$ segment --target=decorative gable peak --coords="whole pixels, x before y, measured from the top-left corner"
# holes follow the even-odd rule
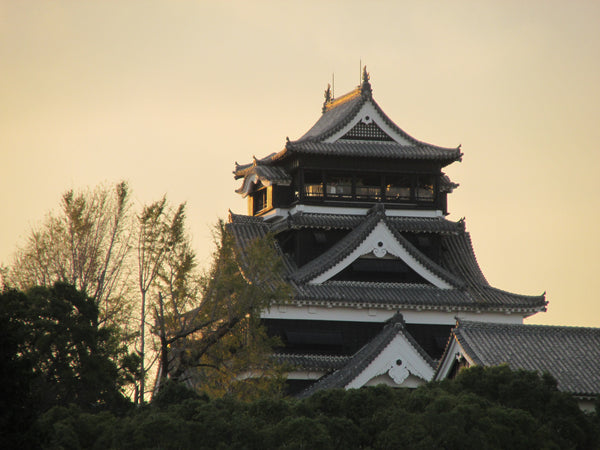
[[[372,88],[370,82],[369,83],[370,75],[366,70],[366,66],[364,66],[361,84],[351,91],[336,99],[331,89],[331,85],[329,83],[324,95],[325,99],[322,110],[323,114],[343,104],[360,97],[367,99],[372,97]]]

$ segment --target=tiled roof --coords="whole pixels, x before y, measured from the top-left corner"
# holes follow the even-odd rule
[[[453,183],[447,175],[443,173],[442,177],[440,178],[439,187],[439,191],[443,193],[452,193],[455,188],[459,187],[459,183]]]
[[[276,154],[275,152],[274,152],[261,159],[254,158],[253,162],[241,165],[236,162],[235,164],[234,177],[236,179],[243,177],[251,173],[254,168],[258,166],[263,166],[270,165],[272,161]]]
[[[410,343],[426,362],[433,368],[434,362],[420,346],[405,328],[405,325],[401,314],[397,313],[390,319],[381,332],[354,354],[342,368],[322,378],[317,382],[299,394],[297,398],[306,398],[318,391],[329,389],[342,388],[346,386],[369,366],[375,359],[392,341],[398,334],[402,334]]]
[[[378,223],[382,221],[387,224],[387,219],[383,207],[379,206],[378,208],[374,208],[366,217],[360,225],[353,229],[350,233],[340,240],[324,253],[303,266],[290,276],[297,283],[304,283],[330,269],[355,250],[360,243],[365,240]],[[432,273],[454,286],[459,288],[464,282],[440,266],[434,263],[421,252],[392,226],[388,225],[400,245],[414,258],[423,266]]]
[[[306,142],[299,141],[297,142],[291,142],[286,145],[286,149],[290,152],[294,153],[341,156],[356,157],[370,157],[395,159],[422,160],[436,160],[449,162],[453,161],[460,160],[462,154],[460,148],[444,148],[424,144],[418,145],[402,145],[395,142],[340,142],[330,143],[314,142],[310,141]]]
[[[270,227],[259,217],[237,215],[230,212],[229,219],[229,223],[227,223],[227,230],[231,232],[234,238],[242,256],[241,260],[244,261],[244,250],[256,239],[265,237],[270,231]],[[283,263],[283,276],[287,275],[297,268],[290,259],[285,257],[278,244],[275,242],[275,251],[280,257]]]
[[[444,250],[442,256],[442,265],[453,273],[459,275],[471,286],[489,286],[479,266],[473,249],[471,240],[468,232],[452,235],[444,235],[442,238],[442,246]]]
[[[307,354],[275,353],[272,357],[279,363],[290,365],[299,370],[305,370],[330,371],[342,368],[349,360],[350,356],[329,355]]]
[[[461,160],[462,154],[460,148],[446,148],[433,145],[417,140],[398,127],[383,111],[373,99],[370,83],[366,81],[353,91],[339,98],[326,102],[322,116],[302,137],[294,141],[288,140],[283,150],[249,164],[240,165],[236,163],[234,173],[236,179],[247,176],[252,165],[271,165],[276,164],[278,160],[292,153],[361,157],[389,158],[405,160],[431,160],[443,162],[447,164]],[[385,124],[405,141],[409,145],[404,145],[386,140],[360,141],[353,142],[344,140],[333,143],[323,142],[341,130],[354,119],[362,107],[367,101],[372,105]],[[451,188],[453,184],[445,184],[446,188]]]
[[[452,275],[460,287],[443,290],[428,284],[389,283],[345,281],[328,281],[318,285],[309,285],[302,281],[338,262],[350,250],[340,245],[318,263],[313,261],[298,269],[292,260],[277,249],[284,263],[285,275],[291,280],[295,292],[293,301],[308,304],[336,304],[360,307],[381,307],[429,309],[530,312],[545,310],[545,294],[533,296],[516,294],[491,287],[485,279],[477,263],[468,233],[464,232],[464,221],[451,222],[444,219],[396,218],[385,217],[386,223],[398,233],[403,230],[417,232],[421,225],[426,232],[440,233],[444,250],[438,271]],[[356,226],[343,240],[364,239],[373,225],[383,217],[383,212],[375,210],[368,216],[331,215],[303,214],[291,217],[292,225],[296,220],[297,226],[323,228],[327,226],[344,228]],[[230,214],[229,228],[242,249],[257,237],[263,236],[270,231],[281,231],[280,224],[269,224],[259,217]],[[438,266],[430,261],[428,267]],[[427,257],[421,254],[422,259]]]
[[[273,222],[273,231],[278,231],[286,229],[301,229],[305,228],[318,229],[331,229],[350,230],[355,228],[361,224],[365,219],[365,215],[352,215],[309,213],[299,212],[277,222]],[[399,232],[426,233],[438,233],[442,234],[455,233],[459,233],[464,231],[464,221],[453,222],[441,217],[424,218],[416,217],[406,217],[398,216],[386,218],[388,224]]]
[[[541,372],[546,371],[557,379],[559,389],[576,395],[600,395],[600,328],[485,323],[465,321],[461,320],[452,332],[467,354],[477,365],[492,366],[506,363],[514,369],[536,370]]]
[[[543,309],[546,303],[544,296],[528,296],[510,293],[491,288],[482,288],[476,291],[471,288],[459,289],[440,289],[432,285],[420,284],[344,281],[328,281],[318,285],[301,284],[296,286],[295,301],[311,304],[337,304],[360,307],[380,306],[384,307],[422,309],[444,309],[451,310],[460,309],[482,311],[493,310],[501,310],[527,311]]]
[[[306,264],[290,276],[293,280],[300,283],[305,282],[324,272],[336,264],[351,253],[357,244],[365,240],[374,227],[382,218],[380,211],[367,216],[360,225],[355,228],[347,235],[324,253]]]
[[[256,175],[259,180],[277,184],[283,184],[288,185],[292,182],[292,178],[283,168],[275,166],[255,165],[250,168],[245,170],[245,174],[244,177],[248,177],[250,175]],[[238,189],[236,192],[240,191]]]
[[[299,139],[295,142],[313,141],[325,139],[343,128],[358,112],[369,96],[361,94],[360,87],[332,102],[330,107],[322,115],[316,123]]]

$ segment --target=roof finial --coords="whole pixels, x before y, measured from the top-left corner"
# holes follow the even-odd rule
[[[361,90],[362,93],[366,93],[370,95],[372,92],[371,86],[369,81],[370,79],[370,75],[367,71],[367,66],[365,65],[363,69],[362,79]]]
[[[324,97],[325,99],[322,110],[323,113],[326,112],[327,106],[328,103],[331,102],[332,98],[331,89],[331,85],[329,84],[328,83],[327,88],[324,93]]]

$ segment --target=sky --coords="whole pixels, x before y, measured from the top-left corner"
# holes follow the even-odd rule
[[[600,2],[539,0],[465,1],[238,1],[134,0],[126,1],[0,1],[0,263],[8,263],[14,250],[59,202],[62,192],[128,180],[138,206],[167,196],[172,203],[187,202],[189,228],[200,262],[208,262],[211,249],[211,225],[231,211],[246,213],[246,202],[233,191],[240,185],[231,177],[235,162],[244,163],[282,149],[286,138],[297,139],[320,117],[324,89],[334,78],[337,97],[358,85],[361,63],[368,65],[375,100],[396,124],[418,140],[445,147],[462,145],[463,161],[446,168],[447,175],[461,186],[449,197],[450,221],[465,217],[479,263],[492,286],[522,294],[547,294],[548,311],[528,318],[527,323],[600,327],[600,295],[594,285],[600,273],[599,205],[600,135]]]

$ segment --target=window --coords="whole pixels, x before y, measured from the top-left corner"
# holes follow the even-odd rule
[[[434,198],[434,177],[430,175],[419,175],[417,178],[417,182],[415,196],[417,201],[433,202]]]
[[[261,188],[253,194],[253,209],[254,215],[261,211],[267,208],[267,188]]]
[[[323,182],[321,174],[317,172],[312,172],[308,171],[304,173],[304,190],[306,197],[323,197]]]
[[[381,200],[381,176],[377,175],[371,175],[369,176],[361,176],[356,178],[356,198],[360,200]]]
[[[352,177],[347,175],[327,175],[326,191],[327,197],[331,197],[341,199],[352,199]]]
[[[313,170],[304,172],[304,183],[303,190],[305,199],[344,201],[352,200],[364,202],[376,202],[383,201],[393,203],[403,203],[412,205],[434,203],[436,199],[435,185],[436,175],[432,174],[410,174],[348,173],[333,171],[321,171]]]
[[[386,176],[385,180],[386,184],[386,188],[385,192],[386,200],[391,201],[409,201],[411,198],[411,192],[412,182],[411,177],[404,175],[397,175],[393,176]]]

